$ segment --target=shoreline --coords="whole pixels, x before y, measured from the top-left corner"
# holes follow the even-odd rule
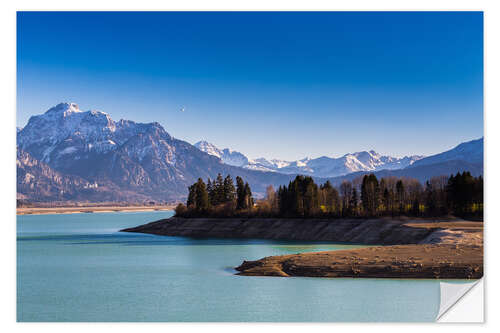
[[[263,219],[257,218],[247,219],[241,218],[227,219],[205,218],[179,218],[173,217],[120,231],[197,238],[252,238],[286,240],[321,241],[332,243],[346,243],[377,246],[366,248],[334,251],[310,252],[288,255],[265,257],[257,260],[245,261],[236,268],[237,275],[254,276],[271,276],[290,277],[294,276],[311,277],[400,278],[419,278],[475,279],[483,276],[483,222],[454,219],[414,219],[394,220],[384,218],[360,220],[339,219],[335,220],[301,219]]]
[[[383,218],[361,219],[349,219],[283,218],[193,218],[171,217],[138,226],[121,230],[127,232],[145,233],[168,236],[179,236],[195,238],[228,238],[251,239],[268,239],[302,241],[321,241],[333,243],[345,243],[371,245],[392,245],[438,243],[448,239],[456,239],[459,235],[468,236],[473,235],[466,231],[482,230],[483,222],[468,221],[459,219],[395,219]],[[482,235],[480,240],[468,239],[477,244],[482,242]]]
[[[50,208],[46,207],[20,208],[16,208],[16,215],[38,215],[61,214],[93,213],[127,212],[135,212],[158,211],[172,211],[174,207],[172,206],[88,206],[84,207],[56,207]]]
[[[239,272],[235,275],[252,276],[306,277],[349,278],[386,278],[409,279],[480,279],[483,275],[483,246],[458,246],[451,244],[423,244],[421,245],[400,245],[364,248],[358,249],[301,253],[297,254],[267,257],[253,261],[245,261],[235,269]]]
[[[254,276],[274,276],[289,277],[293,276],[310,277],[338,277],[355,278],[440,279],[480,279],[483,275],[483,222],[448,221],[448,222],[412,222],[404,224],[411,228],[422,228],[433,230],[428,237],[417,244],[405,244],[336,251],[309,252],[290,255],[274,256],[267,257],[253,261],[244,261],[240,266],[236,267],[237,275]]]

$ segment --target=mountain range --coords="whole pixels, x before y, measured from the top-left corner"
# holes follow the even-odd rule
[[[248,159],[244,154],[227,149],[220,149],[204,141],[193,144],[174,138],[158,123],[138,123],[128,120],[115,121],[106,113],[99,111],[82,111],[75,103],[61,103],[42,114],[32,116],[24,128],[17,128],[17,186],[18,198],[33,202],[50,201],[113,201],[142,202],[146,201],[167,202],[182,200],[186,197],[187,187],[199,178],[215,178],[218,173],[242,177],[249,182],[256,194],[263,193],[268,185],[278,186],[287,183],[298,174],[313,175],[320,183],[328,179],[337,184],[343,179],[357,177],[371,171],[377,174],[407,176],[425,180],[434,175],[447,174],[466,169],[482,175],[483,138],[462,144],[449,151],[429,157],[413,156],[398,158],[380,155],[373,151],[367,151],[345,155],[339,158],[325,157],[290,162],[278,160]]]
[[[341,176],[360,171],[375,171],[387,169],[392,170],[404,168],[425,157],[419,155],[407,156],[400,158],[388,156],[383,156],[372,150],[346,154],[337,158],[324,156],[312,159],[306,158],[295,161],[287,161],[276,159],[268,160],[264,158],[253,159],[248,159],[244,154],[226,148],[221,150],[214,145],[205,141],[201,141],[194,144],[195,147],[209,154],[217,157],[227,164],[254,170],[277,172],[288,174],[301,174],[325,178]]]
[[[257,191],[263,191],[267,185],[286,183],[292,176],[275,173],[253,171],[224,164],[219,158],[205,153],[188,143],[170,136],[159,123],[138,123],[127,120],[113,121],[108,114],[100,111],[82,111],[75,103],[61,103],[42,114],[31,117],[26,125],[17,134],[17,143],[18,197],[30,201],[111,201],[141,202],[145,200],[166,201],[175,201],[187,196],[187,186],[195,182],[198,177],[207,178],[215,178],[218,173],[242,176],[252,184]]]

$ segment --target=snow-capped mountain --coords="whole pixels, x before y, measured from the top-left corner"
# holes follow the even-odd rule
[[[219,158],[226,164],[241,167],[246,166],[249,162],[248,158],[244,155],[236,151],[231,150],[227,148],[222,150],[219,149],[214,145],[206,141],[199,141],[193,145],[202,151]]]
[[[413,166],[418,166],[427,165],[446,162],[449,161],[458,160],[465,161],[469,163],[476,163],[483,164],[484,146],[484,137],[479,139],[466,142],[462,143],[451,149],[442,153],[430,156],[422,159],[413,164]]]
[[[18,144],[21,149],[29,152],[36,158],[55,167],[63,168],[72,161],[86,158],[94,154],[102,154],[116,150],[127,142],[132,137],[157,131],[165,141],[171,140],[170,136],[158,123],[140,124],[131,121],[121,120],[115,123],[106,113],[99,111],[81,111],[75,103],[60,103],[43,114],[31,117],[28,123],[18,134]],[[147,146],[135,151],[128,150],[127,154],[131,157],[137,157],[140,161],[153,146]],[[158,143],[167,149],[160,150],[166,163],[175,163],[164,140]]]
[[[88,194],[90,200],[104,200],[102,189],[112,189],[116,193],[115,198],[133,201],[145,199],[162,200],[177,200],[186,195],[188,185],[193,183],[198,178],[216,177],[217,173],[239,175],[247,179],[255,187],[256,191],[263,190],[270,184],[280,184],[289,180],[289,176],[252,171],[221,163],[220,159],[203,152],[186,142],[171,137],[160,124],[155,122],[146,124],[125,120],[113,121],[109,115],[100,111],[82,111],[75,103],[61,103],[42,114],[31,117],[26,125],[17,134],[18,151],[25,152],[34,160],[39,161],[36,165],[40,172],[28,172],[36,177],[29,179],[32,192],[42,193],[42,189],[47,183],[42,176],[44,165],[62,177],[78,177],[99,189]],[[29,196],[30,190],[18,182],[18,190]],[[46,200],[53,200],[54,196],[46,196]],[[22,168],[22,162],[18,167],[18,173]],[[79,191],[75,184],[73,191]],[[37,200],[42,197],[36,196]]]
[[[463,143],[452,149],[442,153],[423,158],[413,162],[406,167],[392,169],[386,168],[373,172],[378,178],[385,177],[405,177],[417,179],[423,184],[433,176],[439,176],[443,175],[447,176],[461,172],[468,171],[474,176],[478,176],[483,174],[483,138]],[[344,179],[352,180],[367,173],[362,171],[360,172],[354,172],[343,176],[332,178],[331,181],[334,184],[340,184]]]
[[[276,188],[280,185],[286,184],[298,174],[313,175],[320,184],[329,177],[335,185],[347,178],[358,177],[368,172],[374,172],[379,176],[397,176],[414,177],[424,181],[433,176],[469,170],[476,174],[482,174],[483,139],[462,144],[449,151],[422,159],[420,155],[401,158],[380,155],[373,151],[367,151],[349,154],[337,158],[323,157],[313,159],[307,158],[297,161],[269,160],[262,158],[251,160],[238,152],[218,148],[205,142],[198,143],[197,147],[169,135],[159,123],[138,123],[128,120],[115,121],[106,113],[99,111],[82,111],[75,103],[61,103],[42,114],[31,117],[26,126],[17,129],[17,182],[18,198],[30,201],[126,201],[131,202],[183,200],[187,194],[187,187],[199,178],[215,178],[218,173],[242,177],[249,182],[254,193],[264,193],[267,186],[272,185]]]
[[[335,158],[324,156],[313,159],[307,158],[295,161],[287,161],[275,159],[269,160],[262,158],[251,160],[241,153],[225,149],[221,150],[214,145],[205,141],[200,141],[194,145],[199,149],[207,153],[220,158],[223,163],[240,166],[248,169],[264,171],[278,172],[288,174],[302,174],[311,175],[319,177],[336,177],[359,171],[376,171],[384,169],[394,170],[404,168],[424,157],[416,155],[399,158],[388,156],[383,156],[372,150],[347,154],[339,158]]]

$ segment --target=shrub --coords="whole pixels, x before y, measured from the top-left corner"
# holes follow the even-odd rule
[[[176,207],[175,210],[175,216],[177,216],[181,217],[186,215],[188,211],[188,209],[183,203],[179,203]]]

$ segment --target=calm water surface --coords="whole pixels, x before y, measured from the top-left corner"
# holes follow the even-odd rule
[[[17,321],[279,321],[434,321],[439,309],[439,281],[429,280],[289,278],[235,276],[233,268],[245,260],[254,260],[265,256],[312,251],[347,249],[361,246],[277,241],[247,240],[193,239],[117,232],[117,230],[172,216],[172,212],[139,212],[135,213],[109,213],[49,215],[26,215],[17,217]]]

